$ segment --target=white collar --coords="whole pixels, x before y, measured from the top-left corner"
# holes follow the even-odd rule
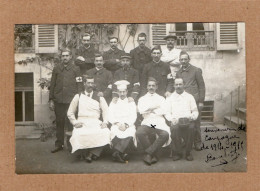
[[[85,94],[86,96],[89,95],[91,95],[88,97],[92,98],[93,94],[93,91],[89,93],[85,90]]]

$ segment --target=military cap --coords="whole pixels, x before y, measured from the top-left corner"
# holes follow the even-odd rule
[[[123,54],[120,58],[121,59],[126,58],[131,59],[131,55],[128,53]]]
[[[172,34],[167,35],[165,38],[164,36],[164,40],[167,40],[169,38],[174,38],[172,39],[177,40],[177,36]]]

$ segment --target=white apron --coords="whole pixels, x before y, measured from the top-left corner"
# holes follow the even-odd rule
[[[78,106],[79,111],[78,113],[79,117],[78,117],[77,121],[83,123],[83,127],[79,128],[74,128],[72,133],[72,137],[70,138],[70,142],[72,146],[72,153],[79,149],[83,149],[99,147],[109,144],[110,144],[110,129],[106,128],[101,129],[100,124],[103,123],[99,120],[100,110],[99,102],[82,94],[80,97],[79,102],[79,108]]]

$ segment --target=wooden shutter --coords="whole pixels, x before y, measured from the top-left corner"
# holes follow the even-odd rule
[[[156,45],[165,45],[166,43],[164,39],[163,38],[167,35],[169,34],[169,30],[170,28],[169,24],[150,24],[150,43],[151,47],[152,47]]]
[[[235,50],[239,49],[239,40],[238,29],[239,27],[238,23],[217,23],[216,25],[217,43],[217,50]]]
[[[35,45],[36,53],[57,53],[58,51],[58,26],[56,25],[36,25],[35,30]]]

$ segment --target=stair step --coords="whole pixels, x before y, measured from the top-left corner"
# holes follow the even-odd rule
[[[224,119],[224,124],[229,126],[233,128],[237,128],[238,126],[242,124],[245,125],[246,125],[246,121],[242,119],[237,117],[238,116],[231,116],[231,119],[230,116],[225,116]],[[239,120],[239,125],[238,122],[238,118]]]
[[[248,109],[245,108],[236,108],[237,113],[238,111],[246,114],[246,110]]]

